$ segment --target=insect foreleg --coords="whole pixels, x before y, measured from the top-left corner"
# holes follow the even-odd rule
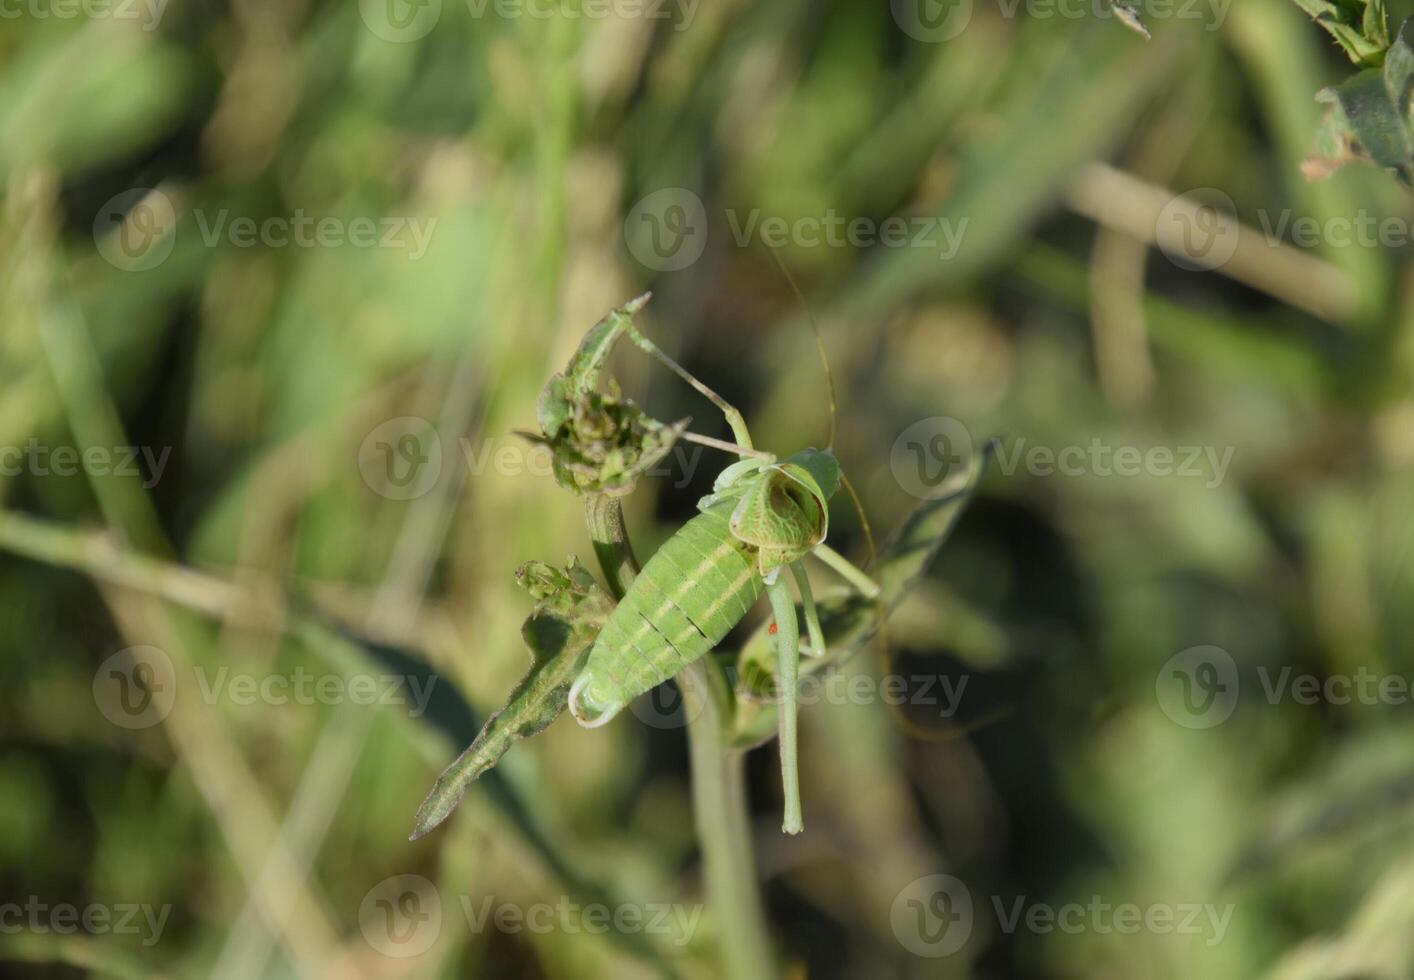
[[[697,509],[705,511],[725,500],[738,498],[745,489],[741,484],[743,478],[753,475],[769,464],[766,460],[754,458],[740,460],[724,469],[715,481],[712,493],[699,500]]]
[[[799,629],[794,603],[783,576],[777,576],[766,587],[776,625],[776,677],[779,693],[778,718],[779,747],[782,769],[784,806],[783,833],[796,834],[803,830],[798,776],[797,721],[798,651]]]
[[[868,599],[878,599],[882,591],[879,585],[832,548],[822,542],[813,548],[813,553]]]
[[[736,442],[748,449],[754,448],[743,416],[737,409],[695,377],[630,324],[626,333],[635,345],[648,354],[662,363],[715,405],[722,412],[731,428]]]
[[[795,578],[801,599],[803,616],[805,620],[810,641],[809,655],[817,658],[825,656],[826,647],[817,607],[811,589],[806,571],[801,561],[791,562],[791,570]]]

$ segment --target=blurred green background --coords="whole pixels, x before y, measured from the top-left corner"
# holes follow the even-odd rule
[[[1353,68],[1289,0],[1150,6],[1147,42],[1100,3],[765,0],[663,3],[242,0],[75,5],[26,0],[0,10],[0,624],[0,974],[25,977],[721,977],[732,912],[704,895],[682,724],[646,708],[593,732],[564,719],[511,751],[444,829],[406,841],[421,796],[526,670],[520,563],[592,557],[581,510],[514,431],[534,428],[537,392],[601,314],[652,288],[641,328],[744,411],[761,446],[783,453],[824,441],[829,402],[803,309],[770,251],[800,284],[830,350],[839,407],[837,449],[881,541],[989,435],[1003,447],[936,564],[891,622],[892,668],[862,654],[840,669],[865,695],[821,698],[801,711],[805,835],[783,838],[775,746],[746,757],[753,836],[775,969],[787,977],[1397,978],[1414,971],[1414,507],[1414,305],[1408,193],[1376,168],[1346,167],[1322,184],[1301,177],[1322,110],[1312,96]],[[685,520],[727,458],[687,447],[625,502],[643,556]],[[656,365],[625,350],[612,363],[623,389],[655,415],[728,437],[712,408]],[[870,689],[881,668],[907,679],[906,724]],[[851,557],[866,554],[859,522],[840,498],[831,537]]]

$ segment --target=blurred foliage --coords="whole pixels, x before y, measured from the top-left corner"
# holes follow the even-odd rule
[[[895,672],[964,688],[956,708],[843,698],[802,707],[802,787],[810,831],[782,840],[775,752],[746,756],[769,930],[791,976],[1401,978],[1414,971],[1414,803],[1407,703],[1269,701],[1262,683],[1280,675],[1414,677],[1414,286],[1406,241],[1294,240],[1280,218],[1412,226],[1407,191],[1375,167],[1343,167],[1315,185],[1300,174],[1324,110],[1313,93],[1348,83],[1351,67],[1391,72],[1359,3],[1326,3],[1334,44],[1289,0],[1142,5],[1150,42],[1100,13],[978,0],[961,35],[934,43],[900,26],[903,4],[741,0],[656,7],[671,17],[501,16],[494,5],[443,2],[424,35],[391,41],[373,3],[201,0],[160,6],[160,22],[9,6],[0,27],[0,504],[55,533],[1,521],[0,901],[171,908],[160,935],[0,932],[0,969],[25,977],[718,976],[719,915],[709,907],[689,933],[471,928],[465,906],[703,902],[683,729],[644,709],[591,733],[563,719],[505,755],[441,830],[409,845],[408,814],[525,672],[520,564],[592,553],[581,511],[515,431],[537,428],[536,397],[597,316],[652,288],[643,331],[744,411],[761,446],[785,453],[822,441],[829,403],[799,305],[760,238],[737,240],[749,217],[926,220],[960,235],[956,249],[788,241],[779,249],[821,321],[841,407],[835,448],[882,540],[916,507],[890,462],[900,432],[942,415],[1003,445],[950,541],[889,622]],[[1202,272],[1151,247],[1156,219],[1097,160],[1162,190],[1220,189],[1259,248]],[[1002,928],[1018,895],[1029,905],[1207,903],[1232,913],[1224,933]],[[372,674],[438,677],[428,714],[393,705],[202,696],[219,679]],[[689,516],[725,458],[677,445],[625,501],[637,548],[646,555]],[[890,910],[915,880],[941,872],[967,883],[977,920],[961,951],[929,960],[904,947]],[[1208,644],[1232,656],[1242,692],[1226,722],[1198,730],[1166,716],[1155,688],[1170,657]],[[180,683],[162,724],[126,730],[105,718],[95,694],[109,656],[135,645],[164,650]],[[445,913],[436,943],[408,960],[379,952],[360,909],[387,879],[408,873],[436,883]],[[1230,460],[1220,476],[1068,474],[1024,463],[1030,448],[1092,446],[1199,449]],[[700,259],[672,271],[646,266],[626,221],[648,195],[671,187],[697,195],[707,231]],[[611,370],[647,414],[727,438],[708,406],[652,361],[614,354]],[[393,482],[405,420],[420,418],[432,485],[406,497]],[[166,462],[62,472],[53,450],[129,447]],[[878,689],[878,660],[863,652],[833,668],[839,689]],[[830,528],[842,551],[864,554],[858,520],[838,505]],[[314,244],[236,231],[305,219]],[[124,267],[123,234],[146,233],[148,268]],[[351,232],[363,220],[398,244],[363,247]],[[1400,48],[1403,17],[1388,3],[1386,47]],[[1081,206],[1078,180],[1101,189],[1105,210]]]

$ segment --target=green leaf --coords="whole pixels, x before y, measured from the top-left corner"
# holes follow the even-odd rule
[[[1342,2],[1327,0],[1293,0],[1297,5],[1334,37],[1355,64],[1368,67],[1379,66],[1384,51],[1388,44],[1384,17],[1383,0],[1366,3],[1362,0],[1346,0]]]
[[[1384,0],[1369,0],[1365,8],[1362,27],[1365,37],[1373,43],[1382,48],[1388,48],[1390,41],[1388,31],[1388,22],[1386,8]]]
[[[875,575],[882,589],[883,608],[890,611],[907,596],[931,564],[976,491],[994,448],[994,440],[977,452],[968,471],[937,498],[918,506],[880,554]],[[737,659],[736,687],[739,704],[734,720],[733,743],[742,746],[757,745],[771,737],[776,727],[774,700],[774,652],[768,623],[763,623],[742,647]],[[834,592],[818,598],[817,604],[827,648],[826,657],[801,659],[802,676],[831,669],[857,653],[878,633],[879,607],[872,601],[851,590]]]
[[[1414,17],[1405,21],[1395,42],[1385,54],[1382,67],[1367,69],[1337,87],[1324,89],[1317,96],[1318,101],[1331,104],[1331,108],[1318,133],[1312,156],[1303,165],[1303,172],[1311,179],[1321,179],[1351,160],[1364,160],[1386,169],[1407,185],[1414,186],[1414,130],[1411,126],[1410,94],[1414,79]]]
[[[443,822],[461,802],[467,786],[496,764],[513,743],[544,731],[567,707],[568,690],[614,605],[579,561],[572,557],[564,572],[542,562],[529,562],[516,571],[518,581],[538,602],[521,630],[532,657],[532,666],[517,685],[502,708],[493,714],[470,746],[441,775],[419,809],[411,839],[419,838]]]

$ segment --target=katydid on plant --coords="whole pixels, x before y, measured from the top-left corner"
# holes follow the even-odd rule
[[[742,414],[686,371],[631,325],[626,332],[635,345],[666,365],[721,409],[735,437],[735,445],[685,433],[686,437],[734,452],[742,458],[719,474],[712,493],[698,501],[699,514],[684,525],[648,561],[603,627],[569,693],[569,709],[583,727],[603,726],[635,698],[667,680],[718,645],[765,591],[774,615],[779,737],[784,797],[784,832],[794,834],[803,829],[798,783],[796,738],[799,631],[796,607],[782,573],[789,568],[800,594],[812,655],[824,655],[823,632],[801,559],[813,553],[870,600],[879,598],[880,586],[826,544],[829,522],[828,503],[842,483],[841,469],[831,449],[808,449],[780,459],[755,449]]]

